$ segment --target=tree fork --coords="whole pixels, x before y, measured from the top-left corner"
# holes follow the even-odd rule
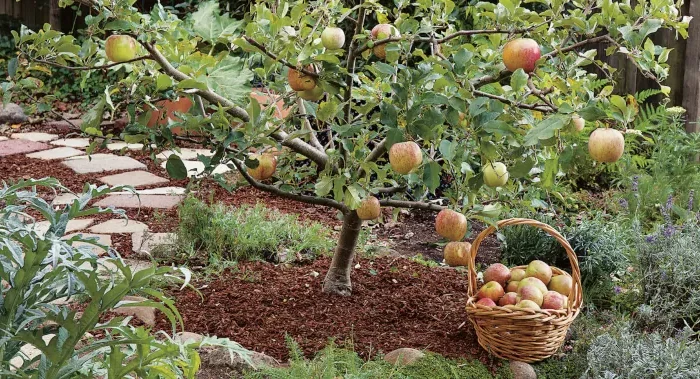
[[[323,284],[323,292],[347,296],[351,295],[352,290],[350,276],[353,267],[352,263],[354,258],[354,254],[357,244],[362,225],[362,221],[354,210],[344,214],[343,224],[337,246],[329,269],[325,277]]]

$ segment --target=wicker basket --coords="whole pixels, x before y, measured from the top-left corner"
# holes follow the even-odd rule
[[[469,277],[468,298],[466,309],[470,320],[475,328],[479,343],[483,348],[501,358],[531,363],[546,359],[555,353],[565,340],[567,329],[579,313],[582,302],[582,291],[579,268],[577,258],[571,247],[564,237],[551,227],[543,223],[529,219],[514,218],[498,222],[498,228],[514,225],[530,225],[541,229],[554,237],[565,249],[571,265],[573,275],[552,266],[553,274],[573,276],[573,287],[566,310],[537,310],[498,306],[490,307],[476,304],[477,282],[475,260],[478,249],[482,241],[497,229],[492,226],[481,232],[473,242],[469,259]]]

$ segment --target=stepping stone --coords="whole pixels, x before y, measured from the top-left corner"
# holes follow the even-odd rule
[[[13,133],[11,136],[12,139],[19,139],[37,142],[47,142],[52,141],[58,139],[59,136],[54,134],[35,132],[30,132],[26,133]]]
[[[56,196],[51,203],[53,206],[62,205],[68,205],[73,203],[73,201],[79,198],[77,195],[70,193],[61,193]]]
[[[156,308],[151,306],[130,306],[128,307],[118,307],[113,309],[112,312],[122,315],[131,316],[142,321],[146,325],[150,327],[155,326],[156,316]],[[119,305],[123,303],[135,303],[149,301],[148,299],[142,297],[132,296],[126,296],[117,304]]]
[[[0,141],[4,141],[9,139],[8,138],[3,136],[0,136]]]
[[[52,149],[38,152],[26,155],[28,156],[26,157],[44,160],[49,160],[62,159],[86,154],[82,151],[71,147],[60,147]]]
[[[214,153],[207,149],[180,148],[180,152],[173,151],[175,150],[170,150],[164,151],[157,155],[158,158],[166,160],[170,155],[174,154],[179,156],[183,160],[197,160],[198,155],[202,155],[210,157],[214,155]]]
[[[150,254],[151,250],[157,246],[171,244],[176,238],[174,233],[159,233],[137,232],[132,234],[132,250],[136,253],[141,253]]]
[[[132,272],[132,274],[139,271],[153,267],[154,263],[150,261],[139,260],[129,259],[123,259],[124,264],[130,268]],[[97,269],[108,277],[110,272],[115,273],[121,275],[121,272],[113,262],[113,259],[102,258],[98,260],[99,265]]]
[[[69,239],[74,236],[79,234],[82,235],[82,238],[85,239],[93,237],[97,238],[98,243],[105,245],[109,247],[112,245],[111,236],[106,234],[77,233],[73,233],[65,236],[61,239],[65,240]],[[105,250],[92,244],[84,242],[75,242],[71,245],[74,247],[89,246],[92,250],[97,256],[103,256],[106,252]]]
[[[66,228],[65,233],[69,233],[77,231],[82,230],[88,227],[93,223],[94,219],[76,219],[68,221]],[[50,226],[50,221],[42,221],[34,224],[34,229],[36,233],[42,236],[47,232]]]
[[[60,139],[50,142],[53,145],[70,147],[77,148],[86,148],[90,146],[90,140],[87,138],[71,138],[67,139]]]
[[[140,195],[184,195],[186,192],[186,188],[180,187],[162,187],[158,188],[137,190],[136,189],[136,193]],[[113,194],[130,194],[130,192],[116,192]]]
[[[123,185],[127,185],[135,187],[165,183],[169,182],[169,180],[146,171],[132,171],[103,177],[98,180],[111,186]]]
[[[75,127],[80,127],[82,124],[83,120],[78,118],[76,119],[71,119],[68,121],[65,120],[53,121],[47,124],[50,126],[57,128],[67,129],[71,129]]]
[[[416,362],[425,356],[423,352],[419,350],[411,348],[400,348],[386,354],[384,357],[384,360],[393,365],[410,365]]]
[[[17,154],[24,154],[48,149],[51,147],[44,143],[31,141],[27,140],[6,140],[4,141],[0,141],[0,157],[12,155]]]
[[[138,221],[123,219],[113,219],[101,223],[94,226],[89,229],[93,233],[111,234],[128,233],[143,232],[148,230],[148,225]]]
[[[198,176],[202,174],[205,166],[203,162],[199,161],[194,161],[182,160],[185,166],[190,177],[194,176]],[[213,170],[213,174],[222,174],[232,170],[226,165],[220,164]],[[167,161],[163,161],[160,166],[165,170]]]
[[[110,195],[96,202],[94,205],[100,207],[131,208],[144,208],[165,209],[169,209],[174,207],[180,203],[183,197],[182,196],[166,195],[142,195],[138,197],[135,195]]]
[[[113,151],[118,151],[123,149],[126,148],[129,150],[142,150],[144,146],[143,144],[139,143],[134,144],[130,144],[123,142],[118,142],[114,143],[110,143],[106,146],[108,150]]]
[[[146,165],[134,159],[129,157],[110,154],[96,154],[89,156],[84,156],[69,158],[62,162],[62,163],[70,168],[77,173],[82,174],[124,170],[146,169]]]

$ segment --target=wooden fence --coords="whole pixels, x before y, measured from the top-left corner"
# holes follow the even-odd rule
[[[652,37],[659,44],[674,49],[669,56],[670,73],[669,77],[664,84],[671,88],[670,101],[671,106],[683,106],[687,111],[687,131],[700,132],[700,56],[700,0],[689,0],[683,6],[682,15],[692,16],[695,20],[690,23],[689,36],[687,40],[680,39],[672,32],[668,30],[661,30]],[[75,16],[72,11],[58,9],[58,0],[0,0],[0,15],[4,14],[21,20],[24,24],[35,27],[40,26],[47,22],[60,29],[69,29],[76,26],[75,21]],[[618,69],[615,79],[620,93],[634,93],[647,88],[658,88],[658,84],[642,75],[633,64],[620,54],[615,54],[609,57],[605,57],[605,50],[607,46],[601,45],[597,47],[599,59]],[[136,5],[145,8],[151,7],[154,0],[139,0]],[[162,0],[167,4],[168,0]]]

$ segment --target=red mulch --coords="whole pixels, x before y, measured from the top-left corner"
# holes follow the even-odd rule
[[[262,352],[284,361],[289,358],[284,335],[289,335],[297,341],[307,356],[311,356],[327,344],[329,338],[335,337],[337,342],[352,341],[357,352],[365,358],[380,351],[387,352],[402,347],[425,349],[450,357],[474,357],[488,363],[486,352],[478,346],[475,335],[464,310],[466,300],[467,282],[466,274],[450,268],[430,268],[403,258],[384,257],[371,261],[359,259],[360,268],[352,270],[353,294],[349,298],[325,294],[320,290],[323,277],[330,264],[330,258],[322,258],[307,266],[283,267],[261,262],[241,263],[237,270],[227,270],[214,281],[193,283],[202,295],[190,289],[171,292],[181,314],[187,331],[230,338],[255,351]],[[169,330],[169,322],[160,313],[157,328]]]

